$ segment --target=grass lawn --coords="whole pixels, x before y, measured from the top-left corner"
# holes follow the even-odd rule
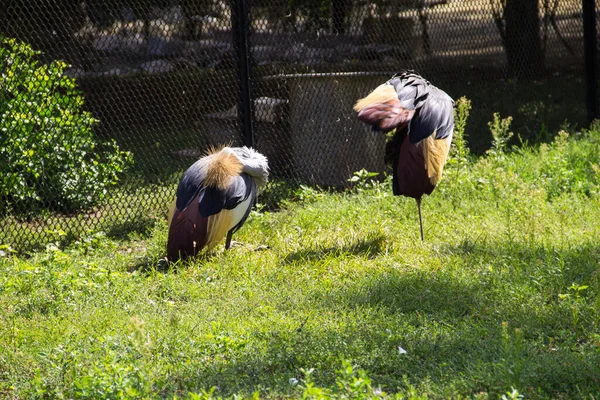
[[[331,193],[302,187],[276,211],[257,210],[233,239],[241,243],[225,253],[221,246],[214,254],[164,269],[158,261],[165,254],[166,224],[161,217],[150,229],[134,230],[122,239],[97,231],[65,247],[51,245],[29,257],[14,256],[5,246],[0,257],[0,396],[7,398],[180,398],[240,397],[283,398],[520,398],[598,398],[600,388],[600,124],[586,132],[557,135],[553,144],[507,150],[499,140],[493,151],[476,159],[464,153],[454,155],[438,188],[423,201],[425,241],[420,240],[416,205],[413,199],[392,196],[389,178],[381,183],[361,180],[351,192]]]

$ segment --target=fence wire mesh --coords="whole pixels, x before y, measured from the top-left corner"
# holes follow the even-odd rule
[[[1,33],[40,51],[35,66],[16,46],[3,41],[0,110],[2,114],[0,202],[0,243],[26,249],[55,240],[72,240],[91,230],[115,235],[148,230],[157,219],[164,217],[182,172],[211,146],[251,143],[269,158],[274,180],[339,187],[357,170],[382,171],[384,139],[358,123],[352,110],[353,102],[400,70],[414,69],[455,98],[468,96],[473,106],[466,134],[473,152],[482,153],[492,140],[487,125],[494,112],[514,117],[513,130],[529,143],[548,140],[565,120],[582,127],[586,121],[582,3],[576,0],[250,0],[246,2],[214,0],[137,0],[119,1],[69,0],[2,0]],[[248,76],[249,109],[245,110],[239,90]],[[110,146],[111,140],[132,156],[132,163]],[[61,75],[72,79],[77,88],[56,82]],[[248,59],[241,59],[242,40],[247,40]],[[239,116],[250,111],[250,126]],[[87,121],[83,113],[88,110],[97,122]],[[51,63],[64,59],[68,67]],[[19,192],[16,187],[33,187]]]

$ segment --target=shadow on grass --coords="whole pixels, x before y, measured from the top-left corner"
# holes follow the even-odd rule
[[[304,249],[289,254],[284,258],[283,262],[289,264],[300,261],[312,261],[327,257],[331,255],[340,256],[338,255],[348,254],[356,256],[365,256],[372,259],[382,252],[383,245],[385,241],[385,236],[380,234],[375,235],[371,235],[365,239],[360,239],[348,244],[337,246],[323,247],[319,246],[313,249]]]
[[[205,253],[203,252],[193,257],[178,260],[175,262],[168,262],[166,258],[166,249],[158,254],[148,254],[139,259],[133,264],[129,266],[128,271],[130,272],[137,271],[141,273],[161,272],[164,273],[176,273],[183,268],[188,268],[191,264],[195,264],[207,262],[216,256],[214,253]]]
[[[139,272],[143,274],[154,272],[154,271],[166,273],[169,272],[176,272],[177,270],[173,264],[169,264],[163,256],[159,258],[148,255],[146,255],[137,260],[127,268],[129,272]]]
[[[374,386],[389,393],[410,390],[407,384],[424,385],[423,391],[437,394],[436,398],[455,398],[474,393],[488,394],[490,398],[500,398],[511,386],[518,387],[522,394],[536,398],[554,398],[572,394],[596,393],[598,386],[593,360],[586,360],[567,349],[543,352],[536,351],[533,345],[522,343],[511,332],[504,338],[500,323],[494,325],[440,329],[436,332],[429,331],[424,327],[390,336],[384,329],[376,324],[348,329],[310,327],[301,331],[272,331],[250,338],[240,337],[227,337],[227,342],[237,346],[235,351],[222,345],[223,338],[203,338],[195,343],[203,351],[189,355],[191,364],[184,369],[172,372],[168,386],[169,390],[197,392],[202,389],[217,388],[216,394],[225,397],[240,394],[250,397],[257,388],[270,388],[261,397],[274,393],[279,397],[299,398],[303,389],[288,383],[293,378],[302,379],[302,369],[315,368],[311,377],[317,387],[336,387],[335,372],[340,369],[342,359],[351,360],[353,365],[365,371]],[[399,345],[408,352],[404,355],[398,351]],[[203,358],[210,357],[211,362],[197,362]]]
[[[107,236],[113,239],[120,240],[127,240],[131,234],[136,234],[144,238],[149,237],[157,221],[156,217],[143,217],[139,216],[134,219],[126,219],[114,222],[108,226],[106,233]]]
[[[445,319],[462,317],[470,314],[487,302],[481,295],[478,287],[471,281],[460,280],[448,273],[442,271],[430,272],[414,271],[410,272],[398,271],[394,271],[368,276],[345,287],[339,294],[331,296],[333,302],[346,304],[350,307],[364,307],[385,308],[391,313],[401,313],[408,314],[413,313],[426,314]]]
[[[600,260],[600,242],[594,240],[584,241],[576,246],[565,248],[560,248],[549,246],[539,243],[529,244],[511,241],[489,242],[484,239],[473,241],[467,239],[454,246],[447,245],[441,249],[442,254],[459,256],[468,265],[488,265],[493,269],[509,269],[515,273],[510,278],[515,281],[520,280],[530,281],[535,278],[540,283],[548,281],[546,285],[551,283],[564,290],[573,283],[589,282],[593,279],[597,279],[598,267]]]

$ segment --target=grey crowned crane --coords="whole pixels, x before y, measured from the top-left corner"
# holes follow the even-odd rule
[[[419,75],[413,72],[404,72],[394,75],[391,79],[379,86],[368,95],[356,102],[354,109],[358,114],[358,119],[371,126],[374,130],[386,133],[395,131],[386,146],[386,161],[391,163],[393,171],[393,194],[415,198],[418,206],[421,237],[423,241],[423,227],[421,211],[421,199],[424,194],[430,194],[440,181],[450,148],[454,126],[454,102],[450,96]]]
[[[211,250],[227,235],[225,248],[229,249],[233,235],[245,222],[249,215],[257,194],[267,184],[269,171],[267,157],[248,147],[224,147],[217,150],[213,150],[190,166],[184,174],[178,186],[176,198],[170,210],[168,224],[167,258],[170,263],[179,259],[195,256],[202,250]]]

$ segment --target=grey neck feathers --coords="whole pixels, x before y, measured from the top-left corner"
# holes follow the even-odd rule
[[[269,173],[268,161],[265,156],[251,148],[245,147],[235,147],[231,148],[241,161],[243,165],[242,171],[250,175],[254,180],[258,188],[261,189],[267,184]]]

